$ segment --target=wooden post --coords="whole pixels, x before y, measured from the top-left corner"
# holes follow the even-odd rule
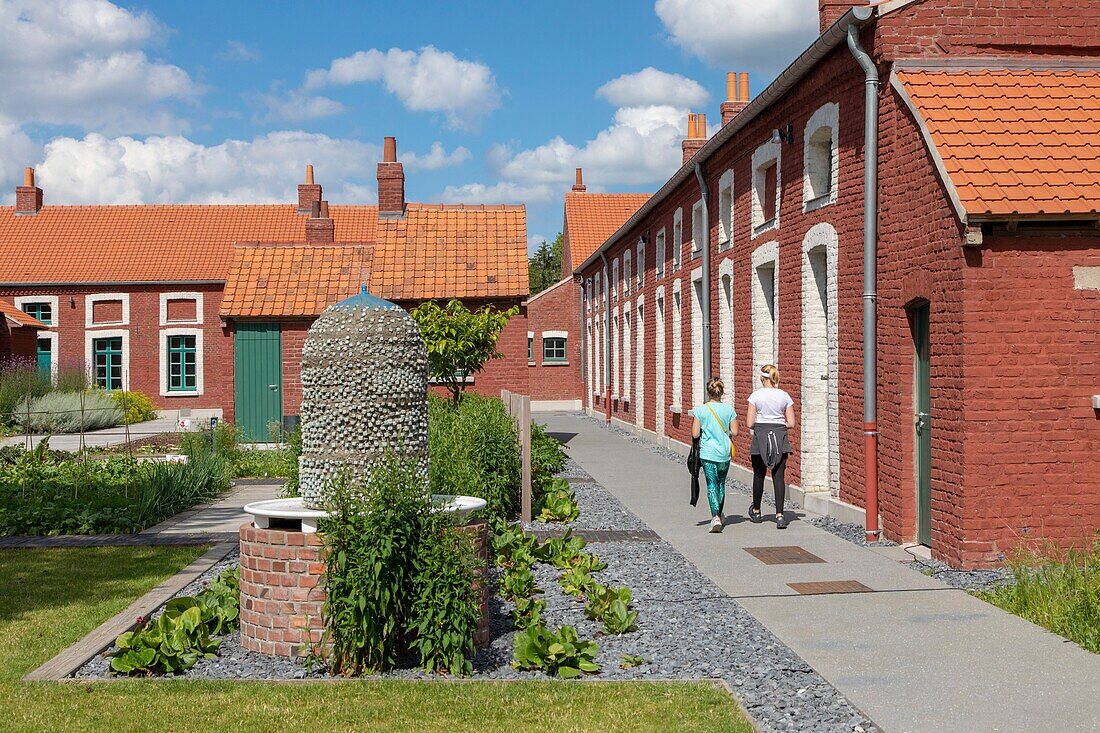
[[[531,405],[530,396],[519,396],[519,408],[522,478],[521,509],[522,520],[526,523],[532,522],[532,487],[531,464]]]

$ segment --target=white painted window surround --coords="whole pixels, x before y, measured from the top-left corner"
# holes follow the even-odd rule
[[[204,367],[203,330],[199,328],[166,328],[160,330],[159,343],[159,365],[160,395],[167,398],[176,397],[191,397],[203,395],[204,389]],[[168,339],[172,336],[195,336],[196,386],[194,390],[178,391],[169,391],[168,386]],[[124,375],[128,358],[125,354],[126,348],[124,341]]]
[[[621,325],[618,305],[613,309],[612,316],[612,342],[611,347],[612,353],[611,357],[612,375],[612,399],[619,399],[620,395],[620,341]]]
[[[673,284],[672,331],[673,342],[672,355],[672,397],[670,411],[675,412],[681,412],[683,403],[683,347],[682,328],[683,324],[682,279],[676,279]]]
[[[673,268],[678,270],[681,264],[683,245],[683,208],[677,208],[673,217],[673,235],[672,239],[673,261]]]
[[[613,258],[612,264],[611,294],[613,298],[618,298],[619,273],[619,262],[618,258]]]
[[[636,271],[637,273],[637,284],[640,289],[643,286],[645,273],[645,245],[646,243],[644,239],[639,239],[637,246]]]
[[[816,110],[807,123],[804,131],[803,208],[807,212],[836,202],[839,174],[838,137],[839,123],[839,106],[835,103],[828,103]]]
[[[658,231],[656,238],[656,254],[655,269],[656,277],[660,278],[664,276],[665,272],[667,252],[666,245],[666,230],[663,228]]]
[[[801,366],[802,384],[800,426],[803,488],[809,490],[830,490],[834,496],[839,494],[840,481],[839,412],[838,282],[837,277],[838,235],[833,226],[822,222],[811,228],[804,238],[802,249],[802,362]]]
[[[50,340],[51,368],[51,381],[56,382],[59,361],[58,332],[51,330],[40,330],[37,334],[37,340]]]
[[[779,297],[778,290],[779,275],[778,268],[778,242],[773,241],[758,246],[752,255],[752,301],[753,385],[762,366],[770,363],[778,366]]]
[[[202,324],[204,315],[203,304],[203,292],[162,292],[160,295],[160,304],[159,308],[160,318],[160,325],[164,326],[178,324]],[[172,300],[194,300],[196,308],[196,316],[194,320],[184,321],[169,321],[168,314],[168,302]]]
[[[129,378],[130,350],[129,329],[99,329],[99,330],[85,330],[85,362],[91,384],[95,384],[95,372],[94,343],[95,339],[112,338],[121,338],[122,348],[122,390],[129,390],[130,386]],[[110,299],[118,299],[113,295]]]
[[[733,170],[727,170],[720,178],[719,185],[718,208],[719,212],[718,221],[718,247],[720,251],[730,248],[733,235]]]
[[[126,293],[98,293],[85,295],[85,328],[101,328],[105,326],[128,326],[130,315],[130,295]],[[103,323],[95,323],[93,312],[95,303],[99,302],[120,300],[122,304],[122,320],[117,322]]]
[[[691,250],[693,258],[701,255],[708,238],[706,228],[706,224],[703,220],[703,203],[701,199],[692,206],[692,233]]]
[[[635,352],[636,361],[634,378],[635,390],[634,402],[635,410],[635,419],[637,427],[644,427],[645,353],[645,326],[644,317],[645,311],[644,296],[639,296],[636,306],[634,327],[636,332],[637,346]]]
[[[719,286],[718,293],[719,315],[719,345],[720,374],[725,386],[725,401],[735,405],[734,358],[735,349],[733,308],[734,304],[734,264],[732,258],[725,258],[719,266]]]
[[[627,297],[631,291],[632,281],[632,265],[631,252],[628,250],[623,253],[623,276],[622,293],[623,297]]]
[[[655,295],[655,342],[654,351],[656,359],[655,370],[655,407],[654,414],[655,418],[654,429],[658,435],[664,435],[664,422],[666,399],[665,383],[666,375],[666,340],[665,287],[662,285],[657,288]]]
[[[59,297],[55,295],[34,295],[32,296],[17,296],[13,299],[15,307],[20,310],[24,310],[24,307],[30,304],[39,303],[49,304],[51,308],[52,320],[51,328],[57,328],[59,320]]]
[[[594,360],[593,329],[591,319],[587,320],[585,336],[587,353],[586,354],[586,374],[589,393],[595,391],[593,386],[595,378],[594,365]]]
[[[622,323],[622,356],[623,382],[620,394],[623,401],[630,402],[632,398],[632,348],[633,344],[632,333],[632,318],[631,305],[629,301],[623,304]]]
[[[768,142],[755,149],[752,158],[753,179],[752,184],[752,237],[757,236],[767,231],[778,228],[780,216],[782,183],[781,178],[781,165],[782,143]],[[763,208],[764,202],[764,194],[763,189],[766,176],[766,170],[771,163],[775,163],[775,217],[770,221],[765,221]]]
[[[702,302],[706,294],[702,277],[702,268],[697,268],[691,272],[691,312],[690,316],[691,328],[691,393],[686,400],[689,405],[694,405],[705,401],[703,338],[703,325]]]

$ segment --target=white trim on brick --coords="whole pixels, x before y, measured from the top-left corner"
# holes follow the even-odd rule
[[[683,208],[681,207],[676,209],[673,216],[673,235],[672,237],[673,269],[677,270],[681,267],[683,244]]]
[[[698,257],[702,254],[703,247],[706,243],[708,233],[706,230],[706,224],[703,220],[703,201],[700,199],[693,204],[692,209],[692,217],[691,221],[692,229],[691,254],[693,258]]]
[[[635,390],[634,403],[636,424],[640,427],[644,427],[645,349],[644,295],[640,295],[637,300],[635,310],[636,315],[634,325],[637,343],[635,353],[636,362],[634,378]]]
[[[631,252],[628,248],[623,254],[623,277],[622,294],[624,298],[630,295],[632,284],[632,257]]]
[[[612,265],[611,294],[612,298],[618,298],[619,269],[619,261],[617,257],[612,259]]]
[[[673,336],[672,363],[672,398],[670,408],[671,412],[680,412],[683,404],[683,348],[682,327],[683,323],[682,279],[676,279],[673,284],[672,332]]]
[[[778,242],[772,241],[761,245],[755,249],[752,255],[752,301],[753,385],[762,366],[770,363],[778,366],[779,297],[778,288],[779,277],[778,258]],[[770,278],[770,283],[763,279]]]
[[[839,106],[835,103],[827,103],[814,112],[804,129],[803,194],[803,211],[808,212],[836,202],[839,177],[838,135],[839,131]],[[826,129],[829,135],[826,150],[821,144]]]
[[[656,245],[655,278],[662,278],[666,270],[667,246],[667,237],[665,228],[661,228],[657,233]]]
[[[730,247],[733,239],[733,208],[734,204],[733,191],[733,181],[734,175],[732,170],[726,170],[719,179],[718,210],[718,251],[724,251]]]
[[[122,337],[122,386],[123,390],[129,390],[130,341],[129,337],[130,333],[128,329],[106,329],[102,330],[85,330],[85,362],[91,385],[96,384],[95,377],[94,342],[97,339]],[[118,299],[114,297],[109,299]]]
[[[59,335],[57,331],[47,330],[38,330],[36,339],[48,339],[51,343],[50,349],[51,359],[51,381],[56,383],[58,369],[59,353]],[[36,357],[37,355],[37,342],[36,344]],[[30,301],[33,302],[43,302],[41,301]]]
[[[632,383],[631,379],[632,373],[632,320],[631,303],[628,301],[623,304],[622,319],[622,356],[623,382],[620,394],[623,401],[629,402],[632,398]]]
[[[160,304],[159,309],[161,326],[176,325],[201,325],[203,322],[203,298],[204,294],[201,292],[162,292],[160,295]],[[169,321],[168,316],[168,302],[171,300],[194,300],[196,308],[196,316],[194,320],[186,321]]]
[[[838,235],[832,224],[820,223],[811,228],[804,238],[802,249],[802,311],[801,328],[802,358],[801,371],[802,381],[800,426],[802,466],[801,486],[805,491],[828,490],[838,496],[840,478],[839,413],[838,281],[837,277]],[[825,275],[825,283],[820,282],[820,275]],[[824,304],[821,297],[822,288],[825,295]]]
[[[689,405],[695,405],[705,400],[703,339],[703,328],[702,299],[707,296],[702,277],[702,268],[697,268],[691,272],[691,311],[690,315],[691,331],[691,393],[687,400]]]
[[[13,300],[14,306],[18,309],[22,311],[25,305],[37,303],[45,303],[51,305],[52,322],[48,327],[52,329],[58,327],[59,319],[59,297],[56,295],[33,295],[31,296],[15,296]]]
[[[732,258],[725,258],[719,266],[718,294],[719,314],[719,343],[720,374],[724,384],[727,401],[731,404],[735,404],[734,360],[735,347],[734,336],[734,264]]]
[[[655,346],[654,351],[656,359],[655,368],[655,431],[659,436],[664,434],[666,364],[666,314],[665,287],[662,285],[657,288],[655,294],[655,303],[656,307],[654,315],[655,329]]]
[[[569,335],[568,331],[560,330],[547,330],[540,332],[542,338],[563,338],[568,339]]]
[[[756,149],[752,156],[752,233],[751,237],[755,237],[765,232],[778,228],[780,217],[782,184],[781,177],[781,157],[782,153],[781,144],[769,141]],[[767,223],[764,219],[763,205],[764,201],[763,195],[764,175],[765,168],[774,161],[776,170],[775,197],[775,218]]]
[[[128,326],[130,314],[130,293],[98,293],[85,295],[85,328],[99,328],[113,326]],[[94,323],[94,303],[119,300],[122,304],[122,320],[117,322]]]
[[[619,311],[619,307],[615,306],[612,312],[612,344],[611,348],[612,352],[611,364],[612,370],[612,399],[618,399],[620,395],[620,341],[621,325]]]
[[[644,238],[640,238],[637,244],[636,269],[637,286],[640,290],[644,286],[645,268],[645,247],[646,243]]]
[[[159,361],[160,397],[191,397],[203,395],[204,390],[204,369],[203,330],[199,328],[166,328],[159,331]],[[172,336],[195,336],[196,386],[194,390],[178,391],[169,391],[168,386],[168,339]]]

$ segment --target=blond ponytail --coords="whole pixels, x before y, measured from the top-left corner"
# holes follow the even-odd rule
[[[769,379],[773,387],[779,388],[780,383],[780,378],[778,370],[774,365],[769,364],[761,367],[761,375]]]

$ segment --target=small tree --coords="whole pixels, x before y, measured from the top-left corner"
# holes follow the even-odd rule
[[[430,376],[434,380],[445,384],[455,402],[460,401],[466,385],[466,378],[482,370],[488,360],[504,356],[496,350],[497,340],[510,318],[519,312],[516,306],[506,311],[494,310],[487,306],[472,312],[460,301],[452,299],[443,308],[433,301],[425,302],[411,312],[421,331],[428,352]]]

